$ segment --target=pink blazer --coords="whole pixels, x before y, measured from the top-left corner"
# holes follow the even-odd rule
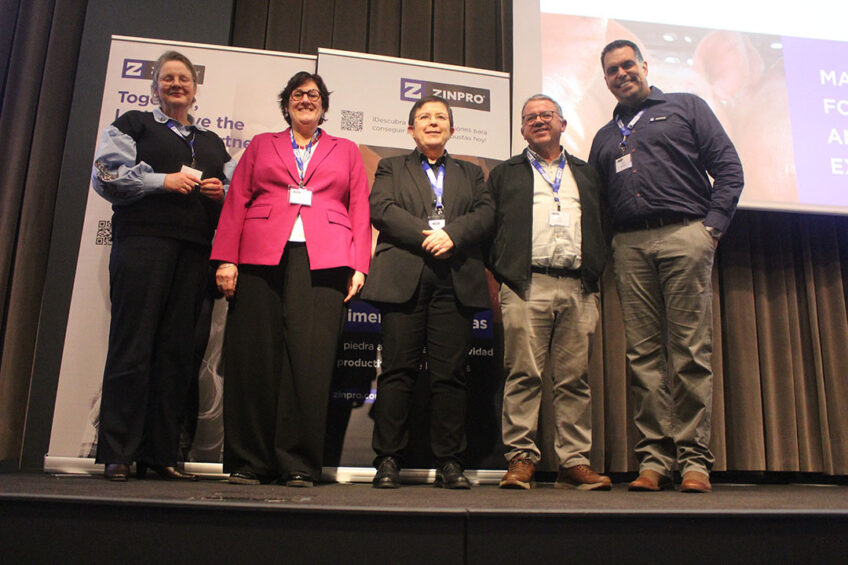
[[[307,167],[304,184],[313,191],[311,207],[289,203],[289,186],[300,183],[289,133],[288,129],[278,133],[264,133],[254,137],[237,166],[226,197],[213,244],[211,259],[239,264],[278,265],[298,213],[302,219],[311,269],[347,267],[367,274],[371,253],[371,234],[367,179],[358,147],[349,140],[332,136],[324,132]]]

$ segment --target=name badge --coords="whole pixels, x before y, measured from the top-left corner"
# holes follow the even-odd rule
[[[434,230],[442,229],[445,227],[446,223],[444,216],[433,216],[429,218],[428,223],[431,229]]]
[[[629,153],[616,159],[615,163],[616,167],[616,173],[626,170],[632,167],[632,157]]]
[[[289,185],[289,200],[290,204],[307,206],[311,206],[312,196],[312,191],[305,187],[301,187],[294,185]]]
[[[443,207],[436,205],[428,217],[428,223],[431,229],[434,230],[442,229],[446,226],[446,221]]]
[[[570,224],[570,215],[568,212],[556,211],[551,211],[549,217],[549,226],[556,227],[568,227]]]
[[[199,179],[202,179],[203,175],[203,171],[193,168],[187,165],[183,165],[180,171],[182,173],[193,175]]]

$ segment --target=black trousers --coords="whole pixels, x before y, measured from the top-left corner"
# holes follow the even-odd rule
[[[373,410],[374,424],[372,446],[377,455],[375,466],[385,457],[392,456],[403,462],[403,453],[408,443],[408,422],[413,389],[419,374],[425,345],[427,350],[430,391],[430,438],[433,454],[438,462],[461,461],[466,448],[465,428],[467,405],[466,359],[472,336],[474,310],[460,305],[455,296],[450,271],[446,263],[435,260],[425,264],[416,293],[409,302],[401,305],[381,303],[382,371],[378,379],[377,395]]]
[[[129,464],[138,460],[151,465],[175,465],[177,458],[180,428],[193,367],[195,326],[202,301],[208,266],[209,247],[169,238],[150,236],[128,236],[113,240],[109,270],[110,275],[111,319],[108,351],[104,373],[98,434],[97,462]]]
[[[224,472],[252,472],[267,480],[294,472],[307,472],[320,479],[330,384],[345,314],[344,300],[350,270],[345,268],[310,271],[305,245],[289,243],[278,267],[240,265],[235,296],[229,306],[224,341]]]

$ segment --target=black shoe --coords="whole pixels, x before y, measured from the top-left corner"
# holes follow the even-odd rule
[[[438,467],[436,473],[436,478],[433,487],[451,489],[471,489],[470,481],[464,476],[462,466],[455,462],[447,462]]]
[[[128,480],[129,470],[129,465],[123,464],[105,464],[104,477],[111,481],[116,481],[125,482]]]
[[[314,482],[312,477],[309,473],[301,472],[293,472],[289,473],[285,481],[285,486],[290,487],[313,487]]]
[[[386,489],[395,489],[400,487],[400,481],[399,474],[400,468],[397,460],[392,457],[385,457],[380,463],[371,485],[375,488]]]
[[[234,472],[229,475],[228,479],[228,483],[232,484],[247,485],[256,485],[260,484],[260,480],[256,474],[251,472]]]
[[[148,468],[154,471],[161,479],[168,480],[176,480],[197,481],[198,479],[197,475],[181,471],[173,466],[148,465],[141,462],[136,462],[136,477],[143,480],[146,476]]]

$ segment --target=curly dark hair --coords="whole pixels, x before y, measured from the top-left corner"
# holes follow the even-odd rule
[[[292,76],[289,80],[286,86],[280,93],[278,98],[281,110],[287,123],[291,125],[291,118],[288,112],[287,108],[291,94],[299,87],[308,81],[313,80],[316,84],[321,95],[321,102],[323,111],[319,123],[320,126],[325,120],[324,114],[329,110],[329,100],[330,94],[321,76],[315,73],[310,73],[305,71],[301,71]]]

